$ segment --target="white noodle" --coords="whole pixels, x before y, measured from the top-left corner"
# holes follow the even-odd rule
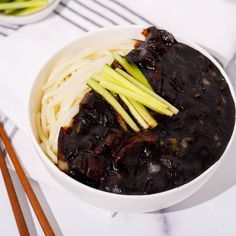
[[[100,47],[84,49],[79,52],[75,52],[71,55],[66,55],[55,65],[42,89],[43,93],[40,113],[39,111],[36,117],[36,122],[38,137],[41,143],[41,147],[51,160],[55,163],[57,163],[57,146],[58,138],[61,127],[65,127],[71,125],[73,118],[79,111],[79,103],[89,89],[86,85],[87,80],[90,79],[93,74],[101,72],[105,63],[110,63],[113,61],[112,53],[118,53],[123,55],[128,53],[132,48],[133,43],[131,39],[126,41],[120,42],[104,47]]]

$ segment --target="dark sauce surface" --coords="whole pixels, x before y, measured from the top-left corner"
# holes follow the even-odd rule
[[[61,128],[58,143],[58,158],[67,162],[69,166],[68,175],[85,184],[104,191],[123,194],[151,194],[171,189],[183,185],[198,176],[218,160],[225,149],[233,130],[235,119],[235,106],[228,86],[224,78],[214,64],[199,52],[183,44],[177,42],[172,35],[165,31],[151,27],[142,32],[146,37],[145,42],[137,41],[136,48],[127,55],[127,59],[131,62],[137,64],[146,76],[156,92],[179,109],[179,114],[172,117],[167,117],[151,112],[158,122],[158,126],[154,129],[137,133],[130,130],[125,132],[120,126],[117,114],[107,102],[99,95],[92,91],[86,94],[80,105],[80,112],[74,117],[72,126],[68,128]]]

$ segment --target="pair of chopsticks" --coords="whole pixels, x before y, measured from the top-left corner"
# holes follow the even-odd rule
[[[40,224],[43,230],[45,235],[55,235],[51,227],[35,194],[27,178],[21,165],[11,144],[11,142],[6,133],[1,122],[0,123],[0,137],[7,151],[18,176],[26,194],[37,217]],[[20,235],[25,236],[30,235],[23,215],[12,181],[6,163],[1,146],[0,149],[0,168],[2,171],[3,178],[5,183],[8,194],[15,218],[18,228]]]

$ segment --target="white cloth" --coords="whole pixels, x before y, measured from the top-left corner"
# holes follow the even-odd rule
[[[104,26],[108,26],[114,24],[124,24],[131,23],[144,24],[149,22],[139,16],[141,15],[158,26],[167,30],[184,38],[190,39],[202,45],[207,48],[225,65],[229,62],[236,49],[236,3],[232,1],[214,0],[204,1],[176,0],[159,1],[154,0],[108,1],[89,1],[81,0],[79,5],[74,1],[69,1],[67,9],[63,4],[47,19],[36,24],[22,27],[7,37],[1,40],[0,45],[0,110],[16,124],[20,129],[13,141],[18,152],[21,160],[30,177],[38,181],[55,186],[57,185],[40,162],[37,154],[32,146],[31,142],[24,132],[27,134],[27,107],[29,92],[35,78],[37,74],[45,62],[60,48],[69,42],[77,38],[85,32]],[[121,4],[129,6],[130,10],[124,8]],[[72,25],[69,21],[73,21]]]

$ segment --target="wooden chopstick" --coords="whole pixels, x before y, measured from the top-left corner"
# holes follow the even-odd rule
[[[10,201],[15,219],[17,224],[18,229],[21,236],[30,236],[24,217],[15,191],[14,186],[12,182],[10,174],[6,164],[5,158],[2,151],[1,146],[0,148],[0,168],[2,171],[2,173],[5,184]]]
[[[11,144],[11,142],[6,133],[3,127],[2,123],[0,123],[0,136],[10,157],[10,158],[18,176],[26,194],[37,217],[40,224],[46,236],[47,235],[55,235],[50,225],[36,196],[27,178],[21,165]]]

